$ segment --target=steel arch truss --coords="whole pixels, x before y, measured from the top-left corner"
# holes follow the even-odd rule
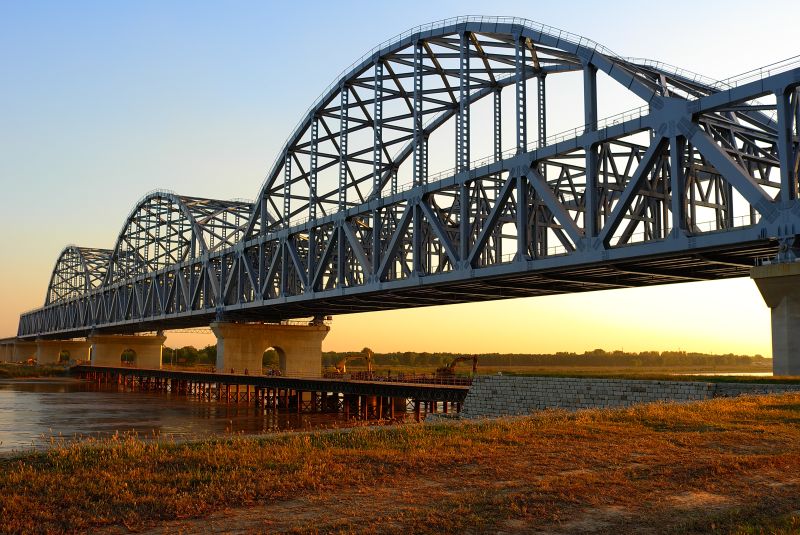
[[[92,289],[97,288],[103,283],[112,250],[79,247],[70,245],[61,252],[53,270],[48,288],[45,304],[48,305],[69,300],[86,294]]]
[[[236,201],[225,201],[181,196],[164,192],[157,192],[148,195],[138,203],[127,219],[115,246],[108,271],[106,283],[111,284],[155,272],[166,267],[197,258],[208,253],[232,247],[242,238],[252,207],[252,203]]]
[[[800,124],[800,67],[787,68],[776,74],[723,84],[650,61],[622,59],[593,42],[518,19],[469,19],[415,31],[365,57],[337,82],[306,115],[278,157],[254,205],[224,206],[218,202],[159,194],[149,196],[131,213],[115,248],[104,285],[21,316],[20,336],[76,334],[98,329],[121,332],[202,324],[213,319],[273,321],[285,318],[743,276],[759,255],[795,256],[800,218],[798,175]],[[564,135],[547,137],[548,114],[546,80],[568,73],[582,78],[584,125]],[[603,73],[647,105],[604,121],[597,118],[597,73]],[[430,175],[431,156],[450,158],[454,169]],[[491,156],[471,161],[473,146],[490,147]],[[237,221],[224,227],[212,214],[234,213]],[[491,118],[476,129],[474,120],[480,109]],[[509,114],[514,128],[502,127]]]

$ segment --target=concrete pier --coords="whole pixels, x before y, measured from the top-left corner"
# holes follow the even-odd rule
[[[210,326],[217,338],[217,354],[216,369],[221,372],[243,373],[247,369],[249,373],[261,374],[263,353],[270,347],[275,349],[279,356],[281,375],[320,377],[322,370],[322,357],[321,346],[330,329],[327,325],[297,325],[215,322]]]
[[[163,346],[166,337],[162,335],[148,336],[126,335],[93,335],[87,339],[91,346],[91,366],[120,366],[122,353],[127,350],[132,350],[135,354],[133,365],[140,368],[161,369]]]
[[[36,357],[38,365],[58,364],[63,350],[69,352],[69,360],[80,361],[89,361],[91,344],[87,341],[83,340],[48,340],[40,339],[36,341]]]
[[[28,360],[37,356],[37,346],[36,342],[30,341],[24,341],[12,336],[12,338],[8,338],[0,339],[0,361],[5,362],[23,362]]]
[[[750,273],[767,305],[771,310],[773,375],[783,375],[800,376],[800,263],[775,263],[770,265],[754,266]]]

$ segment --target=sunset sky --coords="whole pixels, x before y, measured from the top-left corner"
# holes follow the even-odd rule
[[[642,2],[519,2],[506,1],[372,2],[280,3],[277,7],[265,2],[90,2],[0,1],[0,296],[0,337],[15,335],[19,312],[42,305],[52,266],[65,244],[110,248],[137,199],[152,189],[168,189],[187,195],[216,198],[254,198],[273,159],[297,121],[322,90],[347,66],[371,47],[415,25],[457,15],[476,14],[521,16],[589,37],[624,55],[657,59],[720,79],[800,53],[797,29],[800,7],[796,1],[718,2],[674,1],[657,8]],[[582,351],[595,348],[634,350],[673,349],[770,355],[769,312],[750,279],[567,295],[335,317],[325,350],[348,350],[369,346],[378,351],[466,351],[533,352]],[[170,335],[169,346],[211,343],[211,335]],[[552,134],[576,126],[555,108],[548,111]]]

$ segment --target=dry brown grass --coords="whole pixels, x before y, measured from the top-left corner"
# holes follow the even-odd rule
[[[16,363],[2,363],[0,366],[0,379],[28,378],[41,377],[64,376],[68,374],[63,366],[27,366]]]
[[[207,532],[211,527],[251,531],[415,533],[465,532],[726,533],[792,533],[800,529],[800,394],[715,400],[687,405],[657,404],[622,410],[592,410],[571,414],[553,411],[513,420],[381,428],[161,445],[132,439],[79,445],[60,445],[47,452],[0,461],[0,528],[5,532],[64,532],[155,528],[155,532]]]

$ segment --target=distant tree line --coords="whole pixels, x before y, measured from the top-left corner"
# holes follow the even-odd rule
[[[576,366],[659,367],[698,366],[745,366],[760,363],[766,364],[767,359],[760,355],[711,354],[680,351],[646,351],[640,352],[606,351],[601,348],[582,353],[560,352],[553,354],[509,354],[491,353],[479,355],[479,364],[483,366]],[[466,353],[435,352],[395,352],[391,353],[376,353],[374,357],[374,365],[427,366],[441,366],[448,363],[454,358]],[[323,352],[323,365],[333,365],[344,356],[358,353],[357,351],[350,352]],[[353,361],[357,365],[360,361]]]
[[[484,366],[552,366],[573,367],[594,366],[627,367],[652,367],[747,366],[761,363],[766,365],[768,359],[760,355],[713,354],[679,351],[645,351],[641,352],[607,351],[600,349],[580,353],[570,352],[559,352],[552,354],[509,354],[491,353],[479,355],[479,365]],[[375,353],[373,364],[416,367],[442,366],[464,353],[440,352],[393,352],[391,353]],[[193,346],[186,346],[179,348],[164,347],[162,361],[166,364],[173,364],[182,366],[209,365],[213,366],[216,362],[216,345],[209,345],[200,349]],[[345,356],[359,354],[360,350],[348,352],[323,352],[322,366],[333,366]],[[277,369],[279,365],[279,355],[273,348],[264,352],[262,363],[265,369],[271,368]],[[358,360],[352,360],[354,366],[362,363]]]
[[[183,366],[206,365],[214,365],[216,362],[216,345],[209,345],[200,349],[193,346],[186,346],[179,348],[174,348],[164,347],[162,353],[162,362],[165,364],[173,364]]]

